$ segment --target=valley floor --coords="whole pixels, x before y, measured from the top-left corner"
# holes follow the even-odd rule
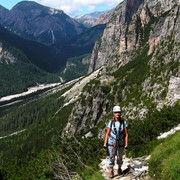
[[[25,96],[37,91],[40,90],[47,88],[53,87],[61,84],[59,83],[53,83],[51,84],[44,84],[33,87],[28,88],[28,91],[21,93],[7,96],[0,98],[0,102],[8,101],[13,99],[16,98],[23,96]]]
[[[27,129],[23,129],[23,130],[18,131],[8,135],[0,137],[0,139],[2,139],[12,136],[16,135],[25,131]]]

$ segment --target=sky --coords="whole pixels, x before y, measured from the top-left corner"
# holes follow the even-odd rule
[[[38,3],[49,7],[56,8],[62,10],[68,15],[72,17],[74,17],[81,14],[86,14],[97,11],[102,11],[111,9],[115,7],[121,2],[124,0],[32,0]],[[23,1],[21,0],[0,0],[0,5],[8,9],[10,9],[19,2]],[[27,1],[31,1],[29,0],[24,0]]]

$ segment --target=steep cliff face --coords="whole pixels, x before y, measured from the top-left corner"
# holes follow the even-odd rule
[[[136,1],[134,0],[127,0],[116,7],[107,25],[102,37],[96,43],[92,53],[89,73],[102,66],[101,75],[85,87],[70,117],[68,125],[65,130],[71,133],[88,133],[90,128],[92,133],[97,133],[97,128],[103,128],[104,121],[112,118],[111,110],[114,104],[120,104],[123,110],[123,115],[128,119],[141,119],[146,116],[147,112],[151,109],[157,109],[161,108],[165,105],[173,105],[179,101],[179,94],[176,89],[179,89],[179,64],[180,54],[178,50],[180,44],[179,19],[179,1],[153,0]]]
[[[137,1],[132,0],[128,1],[125,1],[115,8],[114,13],[109,21],[105,30],[103,36],[96,44],[93,53],[92,52],[91,65],[89,71],[89,73],[107,63],[109,65],[116,64],[118,63],[123,65],[127,63],[131,59],[129,54],[143,46],[147,42],[150,47],[149,54],[150,54],[155,44],[156,46],[161,39],[165,39],[172,34],[174,34],[176,39],[178,38],[176,34],[178,26],[176,22],[179,10],[178,5],[178,1]],[[115,60],[114,56],[121,56]],[[167,14],[171,14],[168,18]],[[125,54],[128,52],[128,55]]]

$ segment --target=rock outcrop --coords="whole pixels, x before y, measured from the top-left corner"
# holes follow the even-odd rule
[[[89,71],[89,73],[105,64],[110,65],[117,64],[117,60],[120,65],[126,64],[131,58],[129,54],[133,51],[137,50],[141,47],[146,43],[150,46],[149,50],[149,54],[152,53],[153,47],[158,44],[161,40],[165,40],[169,36],[174,35],[176,42],[179,42],[178,30],[179,26],[177,20],[178,22],[179,5],[178,7],[179,1],[140,1],[128,0],[130,1],[125,1],[115,8],[114,12],[111,17],[102,37],[96,44],[93,51],[91,59],[91,65]],[[121,56],[117,58],[112,58],[115,56]],[[128,55],[125,53],[128,52]]]
[[[18,62],[19,60],[19,59],[15,57],[12,53],[4,48],[4,44],[0,41],[0,63],[6,63],[6,64]]]
[[[0,26],[0,64],[4,63],[5,64],[15,63],[24,62],[29,62],[29,61],[25,54],[22,54],[24,53],[20,51],[17,47],[12,45],[7,39],[7,38],[3,32],[6,30],[4,28]]]

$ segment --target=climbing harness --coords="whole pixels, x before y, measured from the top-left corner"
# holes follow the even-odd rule
[[[120,125],[118,130],[116,129],[115,122],[116,121],[112,120],[110,125],[111,131],[115,136],[116,141],[114,145],[116,147],[123,147],[125,144],[125,128],[124,121],[120,121]],[[123,126],[122,130],[121,131],[121,126]],[[113,138],[115,137],[111,135],[112,139]]]

